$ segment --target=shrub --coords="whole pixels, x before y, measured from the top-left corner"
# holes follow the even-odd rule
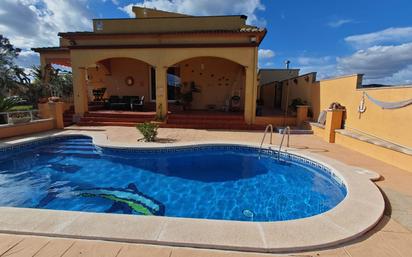
[[[302,105],[307,105],[307,101],[303,100],[300,98],[296,98],[294,99],[293,99],[289,107],[293,110],[292,111],[296,112],[297,110],[297,106]]]
[[[153,123],[147,122],[144,123],[138,124],[137,123],[136,127],[142,134],[146,142],[154,142],[157,135],[157,133],[158,125]]]

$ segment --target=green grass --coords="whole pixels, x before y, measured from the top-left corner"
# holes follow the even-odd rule
[[[12,107],[9,111],[21,111],[32,110],[33,108],[33,106],[31,105],[19,105],[21,106],[16,106]]]

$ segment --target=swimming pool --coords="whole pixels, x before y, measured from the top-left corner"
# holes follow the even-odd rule
[[[237,145],[207,145],[173,148],[149,149],[117,149],[95,147],[89,137],[72,137],[54,138],[3,151],[0,160],[0,206],[28,207],[49,209],[165,216],[248,221],[280,221],[309,217],[329,210],[341,202],[347,194],[346,187],[338,177],[326,167],[307,159],[289,154],[283,155],[281,164],[276,161],[276,151],[264,150],[259,160],[257,148]]]

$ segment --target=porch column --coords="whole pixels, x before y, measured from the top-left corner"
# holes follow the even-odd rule
[[[76,118],[81,117],[85,114],[84,113],[88,111],[87,85],[86,82],[86,68],[84,67],[75,67],[72,69],[73,83],[73,96],[75,111]]]
[[[167,81],[167,67],[161,66],[160,65],[156,67],[156,118],[160,120],[164,120],[166,118],[168,110],[168,102]]]
[[[250,67],[245,67],[246,71],[245,84],[245,96],[244,119],[247,124],[253,124],[255,119],[256,113],[255,114],[256,108],[257,86],[254,68]]]

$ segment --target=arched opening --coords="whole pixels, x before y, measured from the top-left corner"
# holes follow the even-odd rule
[[[215,57],[196,57],[181,61],[169,67],[167,71],[169,110],[173,113],[179,112],[192,113],[203,111],[212,111],[218,113],[229,113],[242,115],[245,101],[245,68],[241,65],[237,63],[223,58]]]
[[[152,70],[152,66],[142,61],[133,58],[117,57],[98,61],[92,66],[86,69],[87,97],[90,111],[97,110],[103,110],[140,111],[154,111],[156,105],[149,103],[152,95],[151,85],[154,81]]]

